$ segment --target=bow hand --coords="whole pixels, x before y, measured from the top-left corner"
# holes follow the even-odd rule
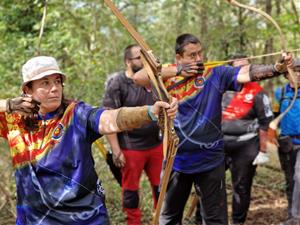
[[[176,69],[177,69],[176,74],[176,76],[190,77],[191,76],[198,75],[202,75],[205,68],[204,63],[201,61],[197,61],[192,63],[186,64],[177,64]]]

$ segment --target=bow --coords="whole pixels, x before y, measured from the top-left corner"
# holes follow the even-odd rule
[[[103,0],[106,4],[111,10],[141,48],[141,57],[145,68],[151,81],[153,92],[160,101],[165,101],[170,102],[170,97],[163,83],[161,76],[161,64],[157,58],[155,57],[150,48],[147,44],[139,34],[120,12],[112,2],[111,0]],[[162,178],[159,198],[157,204],[155,214],[153,220],[153,225],[158,224],[158,220],[162,204],[173,165],[174,160],[177,150],[179,139],[176,134],[174,129],[173,122],[167,116],[166,110],[161,110],[159,114],[159,120],[158,124],[160,128],[163,132],[163,149],[165,164],[164,174]]]
[[[279,123],[292,107],[296,100],[298,95],[298,85],[294,72],[291,68],[287,68],[288,70],[288,76],[290,76],[294,84],[295,90],[293,98],[290,104],[286,109],[284,112],[283,112],[273,120],[271,122],[269,125],[268,133],[269,139],[269,147],[273,149],[277,149],[276,131],[278,127]],[[229,4],[252,11],[253,11],[259,14],[265,18],[273,24],[279,33],[280,37],[281,51],[282,54],[286,54],[287,50],[287,45],[286,38],[277,22],[268,14],[265,12],[252,6],[249,6],[238,2],[234,0],[226,0]]]

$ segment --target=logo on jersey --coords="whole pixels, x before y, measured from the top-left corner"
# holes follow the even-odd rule
[[[63,133],[64,126],[60,123],[54,128],[54,129],[52,137],[53,139],[58,140],[62,137]]]
[[[204,77],[197,77],[194,82],[195,89],[196,88],[198,88],[199,89],[204,87],[205,83],[205,81],[206,81]]]
[[[245,101],[250,102],[253,100],[254,96],[252,93],[248,93],[250,94],[246,94],[245,97]]]
[[[97,183],[97,191],[100,196],[104,198],[105,196],[105,191],[102,185],[100,180],[98,178]]]

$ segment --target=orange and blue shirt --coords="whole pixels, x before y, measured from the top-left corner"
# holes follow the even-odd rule
[[[195,76],[187,78],[180,76],[172,77],[165,81],[166,88],[170,94],[178,99],[179,103],[179,109],[174,124],[176,132],[180,140],[178,150],[174,162],[173,170],[189,174],[202,172],[210,170],[218,166],[224,161],[223,136],[221,129],[222,105],[221,105],[223,93],[228,90],[239,91],[243,87],[237,81],[237,77],[240,67],[235,68],[227,66],[218,66],[213,68],[207,68],[202,75]]]
[[[21,225],[35,225],[39,224],[48,225],[68,224],[72,225],[87,224],[109,224],[108,214],[105,206],[103,189],[94,168],[94,162],[92,157],[91,146],[94,141],[102,135],[98,132],[99,119],[103,111],[101,108],[94,108],[82,102],[72,102],[66,109],[62,117],[58,118],[55,112],[47,114],[38,118],[38,126],[37,130],[31,132],[26,130],[22,118],[19,114],[14,114],[0,113],[0,136],[8,140],[15,172],[17,191],[17,219],[16,224]]]

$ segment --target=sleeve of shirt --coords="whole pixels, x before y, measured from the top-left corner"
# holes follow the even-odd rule
[[[258,121],[259,125],[259,128],[263,130],[267,130],[270,122],[271,122],[273,118],[273,114],[270,101],[267,95],[262,91],[260,91],[255,97],[254,108]]]
[[[6,138],[7,140],[8,129],[6,117],[6,113],[2,112],[0,114],[0,137]]]
[[[114,109],[119,108],[122,106],[121,97],[121,86],[119,76],[121,75],[116,75],[112,77],[111,77],[107,83],[103,100],[103,105],[105,108],[109,108]]]
[[[219,84],[220,91],[224,93],[224,92],[228,90],[235,91],[239,91],[242,89],[243,85],[238,83],[237,80],[237,76],[240,70],[240,67],[223,66],[219,66],[212,69],[215,71],[213,71],[216,75],[220,85]]]
[[[99,132],[99,122],[102,112],[103,114],[104,109],[102,108],[94,108],[91,106],[82,102],[80,102],[76,107],[74,118],[74,123],[75,125],[82,134],[92,142],[101,137],[101,135]]]

